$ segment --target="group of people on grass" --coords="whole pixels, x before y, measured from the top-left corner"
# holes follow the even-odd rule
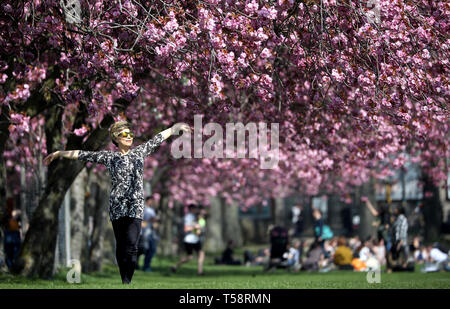
[[[450,263],[448,250],[438,243],[425,245],[421,243],[420,237],[415,237],[411,243],[408,242],[408,222],[403,207],[395,207],[392,213],[386,208],[382,207],[377,211],[367,198],[362,200],[376,218],[377,236],[372,236],[362,241],[358,236],[351,237],[335,236],[329,227],[325,224],[320,209],[314,209],[312,214],[314,218],[314,239],[309,241],[298,237],[299,226],[298,219],[293,221],[295,231],[290,242],[283,236],[284,240],[271,236],[271,248],[259,251],[256,257],[246,250],[244,260],[247,265],[265,265],[267,269],[278,267],[282,267],[298,271],[303,270],[327,272],[333,269],[362,271],[377,270],[386,265],[387,272],[398,271],[415,271],[415,264],[423,264],[422,271],[427,272],[443,270],[450,271]],[[293,208],[302,209],[297,206]],[[280,251],[280,247],[285,249]]]
[[[299,227],[296,220],[296,233],[288,240],[288,231],[281,227],[272,227],[270,232],[271,236],[271,247],[259,249],[255,254],[249,250],[245,250],[243,260],[236,258],[234,251],[236,244],[233,240],[229,240],[226,247],[221,256],[215,258],[215,264],[256,266],[260,265],[267,269],[282,267],[295,271],[315,271],[326,272],[332,270],[348,270],[363,271],[378,270],[385,265],[388,272],[395,271],[414,271],[416,264],[423,264],[422,268],[424,272],[444,270],[450,271],[450,263],[448,251],[437,243],[425,246],[421,241],[420,237],[415,237],[411,243],[408,242],[408,222],[403,209],[399,207],[395,209],[391,216],[387,215],[383,210],[375,210],[370,201],[365,200],[366,205],[378,219],[377,224],[377,235],[363,240],[358,236],[348,237],[334,235],[329,226],[324,223],[321,211],[317,209],[313,209],[314,227],[314,239],[298,237]],[[203,266],[205,254],[202,248],[205,235],[205,219],[201,209],[194,205],[189,205],[187,213],[184,218],[184,247],[187,254],[178,261],[171,269],[175,273],[179,267],[193,258],[194,251],[198,252],[198,275],[203,274]]]

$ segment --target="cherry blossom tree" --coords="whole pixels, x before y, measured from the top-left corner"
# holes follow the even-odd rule
[[[405,163],[404,152],[411,156],[436,185],[441,186],[449,170],[444,158],[449,157],[448,138],[449,65],[448,4],[444,1],[379,0],[376,11],[360,0],[264,0],[147,1],[127,0],[105,1],[80,1],[80,15],[70,18],[59,0],[22,1],[5,1],[0,4],[0,93],[1,115],[0,162],[1,188],[5,187],[8,168],[8,186],[18,186],[15,165],[26,164],[29,178],[38,170],[42,155],[61,148],[98,150],[108,146],[107,129],[114,120],[125,117],[135,124],[135,131],[143,141],[174,122],[193,123],[194,115],[203,114],[203,123],[216,122],[224,127],[227,122],[279,123],[279,165],[272,169],[260,169],[259,160],[230,158],[176,159],[171,157],[168,143],[147,161],[147,178],[163,173],[155,188],[170,197],[169,207],[176,201],[208,204],[208,197],[220,194],[228,202],[237,201],[243,209],[271,197],[281,197],[293,192],[314,195],[323,190],[344,196],[373,177],[382,178]],[[82,167],[81,163],[61,161],[49,165],[46,188],[30,224],[21,255],[20,271],[50,278],[52,269],[55,235],[56,214],[65,192]],[[6,193],[0,190],[0,202],[5,201]]]

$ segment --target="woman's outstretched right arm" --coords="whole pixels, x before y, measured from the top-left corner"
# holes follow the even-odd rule
[[[58,158],[62,157],[64,158],[76,160],[78,159],[79,151],[80,150],[71,150],[69,151],[57,151],[50,154],[45,158],[44,159],[44,163],[48,165],[55,159]]]
[[[107,166],[112,158],[111,151],[102,150],[100,151],[73,150],[72,150],[67,151],[57,151],[49,155],[44,159],[44,163],[49,164],[55,159],[61,157],[74,160],[81,160],[79,161],[98,163]]]

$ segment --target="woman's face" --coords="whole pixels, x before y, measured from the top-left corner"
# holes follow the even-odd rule
[[[130,147],[132,145],[133,141],[133,137],[125,133],[130,133],[132,132],[128,129],[124,129],[119,133],[117,138],[117,142],[119,145],[126,146]]]

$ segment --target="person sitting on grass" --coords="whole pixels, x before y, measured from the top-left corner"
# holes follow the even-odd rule
[[[324,259],[324,254],[320,244],[318,241],[314,241],[311,246],[306,259],[303,263],[302,266],[302,270],[319,270],[319,268],[323,263]]]
[[[288,244],[288,251],[284,254],[285,262],[287,269],[289,270],[293,269],[295,271],[299,271],[300,267],[300,247],[301,243],[298,239]]]
[[[379,240],[377,244],[373,246],[373,250],[376,258],[381,266],[386,264],[386,249],[383,237],[382,239]]]
[[[265,265],[269,263],[270,255],[270,250],[269,248],[265,248],[263,249],[259,249],[256,258],[249,250],[245,250],[244,255],[244,264],[247,266],[258,266]]]
[[[217,260],[216,259],[216,264],[235,265],[241,265],[242,263],[240,260],[234,259],[234,255],[233,248],[235,247],[235,243],[233,240],[229,240],[226,248],[222,254],[221,258]]]
[[[351,249],[347,246],[346,241],[346,237],[342,236],[338,238],[338,246],[334,254],[333,263],[341,270],[353,270],[352,261],[353,257],[353,253]]]
[[[441,250],[441,249],[437,243],[436,243],[431,246],[430,244],[427,248],[428,258],[421,272],[449,271],[450,271],[450,262],[449,255]]]

